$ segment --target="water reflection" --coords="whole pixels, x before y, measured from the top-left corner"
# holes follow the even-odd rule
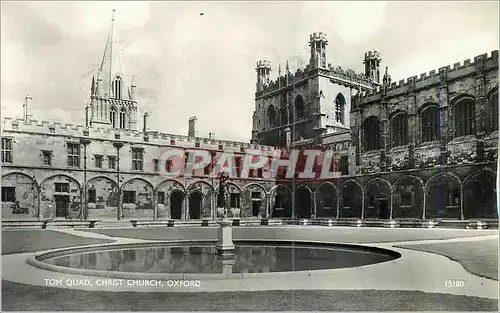
[[[241,245],[236,247],[234,257],[230,260],[223,260],[216,252],[215,248],[211,246],[155,247],[104,251],[70,255],[48,259],[43,262],[60,266],[85,269],[130,272],[163,273],[225,273],[232,271],[232,273],[253,273],[280,272],[304,270],[313,270],[352,267],[382,262],[394,259],[392,256],[365,251],[340,248],[325,248],[281,246],[259,246]]]

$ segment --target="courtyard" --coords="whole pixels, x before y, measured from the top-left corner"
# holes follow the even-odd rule
[[[47,287],[44,278],[72,279],[87,278],[91,276],[54,272],[33,267],[25,262],[36,252],[77,246],[143,243],[166,241],[217,240],[217,227],[169,227],[73,230],[69,229],[45,230],[3,230],[2,235],[3,276],[2,285],[2,309],[6,311],[32,310],[57,311],[105,310],[110,311],[207,311],[211,310],[240,311],[276,311],[281,310],[318,311],[385,311],[390,310],[405,311],[444,310],[461,311],[465,310],[498,311],[498,230],[423,229],[369,228],[306,226],[287,226],[233,227],[235,244],[242,240],[283,240],[295,242],[338,243],[382,248],[396,251],[402,255],[399,259],[378,264],[351,268],[322,271],[310,271],[306,274],[298,272],[234,279],[201,280],[201,288],[118,287],[108,286],[69,286]],[[461,281],[463,285],[449,286],[448,281]]]

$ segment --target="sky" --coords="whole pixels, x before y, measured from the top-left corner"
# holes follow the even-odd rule
[[[85,121],[84,109],[89,100],[92,73],[98,68],[111,23],[112,10],[116,9],[115,18],[122,59],[127,77],[135,76],[139,106],[138,127],[142,129],[142,113],[149,112],[148,130],[187,135],[189,117],[196,115],[198,136],[208,137],[210,131],[220,140],[250,141],[256,81],[255,65],[258,60],[270,60],[273,68],[272,78],[276,77],[278,65],[289,61],[291,69],[305,66],[309,59],[308,39],[311,33],[321,31],[328,35],[327,56],[331,64],[363,73],[363,53],[370,50],[380,50],[383,69],[387,65],[393,81],[397,81],[496,50],[499,46],[498,1],[420,2],[343,2],[339,1],[305,2],[99,2],[84,1],[71,2],[21,2],[1,1],[1,108],[3,117],[22,117],[22,106],[26,93],[33,97],[30,109],[33,119],[65,122],[83,125]]]

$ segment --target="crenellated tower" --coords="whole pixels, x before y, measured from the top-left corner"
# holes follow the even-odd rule
[[[374,84],[380,85],[380,64],[381,60],[380,55],[378,51],[369,51],[365,53],[364,59],[365,71],[365,76],[370,79],[371,79]]]
[[[257,62],[256,68],[257,76],[257,83],[256,88],[257,92],[262,91],[266,85],[268,85],[270,81],[270,77],[271,65],[270,61],[266,60],[262,60]]]
[[[309,44],[311,50],[310,54],[310,64],[314,69],[319,67],[323,68],[327,68],[328,65],[327,60],[326,46],[328,45],[328,42],[326,34],[322,32],[316,32],[311,34]]]
[[[101,61],[96,75],[92,77],[90,106],[86,108],[87,120],[87,126],[96,126],[135,130],[137,122],[137,111],[138,103],[136,99],[136,85],[134,80],[128,85],[116,37],[115,26],[114,9],[111,26]]]

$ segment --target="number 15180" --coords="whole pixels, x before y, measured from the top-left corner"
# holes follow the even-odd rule
[[[445,287],[448,288],[459,288],[464,287],[465,283],[463,280],[446,280],[445,283]]]

